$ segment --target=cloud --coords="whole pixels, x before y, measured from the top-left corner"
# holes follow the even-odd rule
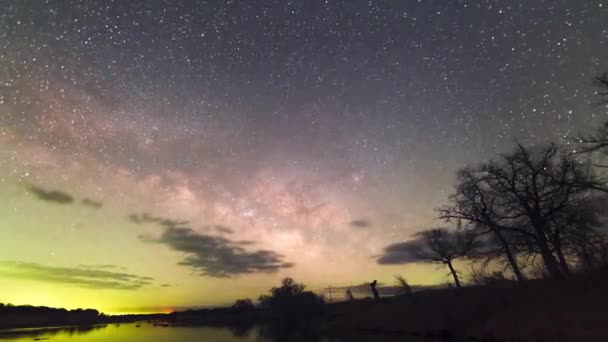
[[[109,264],[79,264],[78,267],[80,268],[84,268],[103,269],[118,269],[123,270],[127,269],[125,267]]]
[[[388,265],[403,264],[416,262],[431,261],[420,256],[420,250],[424,247],[422,241],[419,239],[415,239],[409,241],[392,244],[384,248],[383,253],[378,258],[377,263],[383,265]]]
[[[221,225],[215,225],[214,227],[219,233],[226,234],[233,234],[234,232],[231,228]]]
[[[102,208],[103,204],[103,203],[99,201],[95,201],[88,198],[84,198],[81,202],[83,205],[91,207],[95,209],[99,209]]]
[[[215,277],[227,277],[238,275],[256,273],[272,273],[284,268],[290,268],[295,264],[283,262],[283,256],[275,252],[266,250],[248,251],[243,248],[243,244],[229,240],[223,237],[200,234],[189,228],[181,228],[171,227],[166,229],[158,239],[151,239],[144,236],[139,238],[147,242],[155,242],[167,245],[171,249],[185,253],[185,258],[178,264],[200,271],[200,275]]]
[[[190,222],[183,220],[175,220],[159,217],[154,216],[148,213],[143,213],[139,214],[128,214],[127,219],[133,223],[138,224],[155,223],[166,228],[170,228],[187,225]]]
[[[161,284],[160,287],[170,287],[173,285],[169,284]]]
[[[371,222],[369,220],[365,219],[356,219],[349,222],[350,226],[357,228],[367,228],[372,226]]]
[[[38,199],[59,204],[70,204],[74,203],[74,198],[70,194],[63,192],[54,190],[50,191],[44,189],[33,185],[28,186],[28,191],[38,198]]]
[[[28,185],[28,191],[38,198],[38,199],[59,204],[73,204],[76,200],[73,196],[68,193],[62,191],[56,190],[47,190],[37,186],[33,185]],[[102,202],[93,200],[88,198],[83,198],[80,203],[85,206],[88,206],[95,209],[99,209],[102,208],[103,204]]]
[[[65,284],[84,288],[99,289],[134,290],[150,284],[154,278],[139,276],[123,272],[118,272],[110,271],[98,268],[74,267],[60,267],[43,265],[36,263],[13,261],[0,261],[0,274],[6,277],[32,280]]]
[[[439,250],[448,255],[457,255],[461,253],[463,249],[469,251],[474,250],[478,252],[489,251],[494,247],[490,240],[474,240],[472,234],[467,230],[458,231],[441,228],[437,228],[431,230],[420,232],[413,235],[414,239],[404,242],[392,244],[384,248],[383,254],[378,257],[377,263],[385,265],[413,263],[418,262],[432,262],[441,260]]]

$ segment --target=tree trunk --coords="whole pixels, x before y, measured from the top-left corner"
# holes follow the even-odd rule
[[[538,246],[540,249],[541,255],[544,264],[551,277],[555,279],[564,279],[563,273],[560,267],[553,254],[550,250],[546,242],[546,238],[543,242],[540,238],[538,242]]]
[[[505,253],[512,270],[515,275],[517,280],[520,281],[524,281],[525,277],[521,271],[517,263],[517,261],[511,250],[509,246],[505,246]]]
[[[594,269],[596,265],[595,259],[593,256],[593,252],[590,252],[589,244],[585,243],[581,243],[581,246],[576,250],[577,255],[585,269],[590,270]]]
[[[557,279],[564,279],[563,273],[549,246],[549,242],[547,238],[546,231],[546,222],[536,216],[536,218],[532,218],[531,223],[535,230],[536,234],[536,242],[541,254],[542,259],[546,269],[549,273],[552,278]]]
[[[559,233],[560,232],[556,231],[554,241],[554,246],[559,262],[561,268],[563,273],[567,276],[571,273],[570,272],[569,266],[564,254],[563,253],[562,246],[560,238]]]
[[[568,263],[560,247],[557,250],[556,248],[556,253],[558,257],[559,262],[563,273],[564,274],[567,276],[571,275],[570,274],[570,271]]]
[[[507,242],[499,231],[495,230],[493,231],[501,243],[508,261],[513,272],[515,276],[518,281],[524,281],[525,277],[521,271],[519,267],[516,259],[512,252],[510,247]]]
[[[447,264],[451,272],[455,282],[457,288],[460,288],[461,286],[459,280],[459,279],[455,270],[451,262],[447,262]]]

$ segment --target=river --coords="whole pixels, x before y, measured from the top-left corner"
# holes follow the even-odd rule
[[[350,337],[345,339],[324,337],[313,331],[306,331],[288,332],[279,330],[256,327],[249,329],[232,329],[220,327],[213,327],[199,326],[177,327],[156,325],[144,322],[136,324],[132,323],[126,324],[111,324],[86,327],[70,327],[0,330],[0,341],[21,342],[25,341],[74,342],[176,342],[199,341],[222,342],[273,342],[277,341],[288,342],[294,341],[319,342],[367,341],[403,341],[403,336],[399,339],[385,337],[371,336]],[[406,341],[420,341],[422,340],[407,337]]]

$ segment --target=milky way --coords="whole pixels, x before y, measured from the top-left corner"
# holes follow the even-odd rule
[[[608,108],[597,104],[591,79],[608,68],[608,1],[548,1],[327,1],[4,1],[0,14],[0,217],[0,293],[13,293],[0,301],[61,306],[93,306],[112,311],[144,311],[150,308],[228,303],[238,297],[256,296],[288,274],[316,289],[360,283],[376,278],[390,283],[393,274],[404,273],[412,283],[429,284],[444,279],[431,266],[379,266],[374,258],[387,245],[402,241],[416,231],[437,224],[434,211],[451,190],[455,170],[510,149],[516,140],[528,145],[554,141],[566,143],[572,135],[589,130],[608,118]],[[91,299],[91,290],[103,290],[102,295]]]

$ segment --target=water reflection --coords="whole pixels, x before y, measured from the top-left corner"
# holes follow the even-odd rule
[[[58,327],[27,329],[0,330],[0,340],[13,342],[22,341],[37,341],[50,340],[54,342],[70,341],[75,342],[102,342],[106,341],[127,342],[143,341],[150,342],[191,341],[203,340],[221,342],[273,342],[277,341],[298,342],[305,342],[376,341],[422,341],[417,339],[401,337],[397,338],[372,336],[368,335],[356,336],[349,336],[348,338],[326,337],[318,326],[314,324],[300,324],[296,326],[275,325],[253,326],[243,326],[227,328],[217,327],[169,327],[147,323],[138,324],[120,324],[100,325],[81,327]]]
[[[117,324],[82,327],[64,327],[33,329],[18,329],[7,331],[0,331],[0,340],[13,342],[24,341],[40,340],[83,342],[93,341],[100,342],[108,341],[125,342],[145,341],[152,342],[186,341],[205,340],[223,342],[235,342],[258,341],[253,331],[244,332],[240,336],[236,336],[229,329],[208,327],[167,327],[159,325],[156,326],[150,323],[143,323],[139,324]]]
[[[106,325],[94,325],[90,326],[57,327],[32,328],[18,329],[0,330],[0,339],[5,340],[19,340],[22,338],[32,339],[37,341],[49,339],[58,334],[71,337],[75,335],[80,335],[89,333],[93,331],[106,328]]]

